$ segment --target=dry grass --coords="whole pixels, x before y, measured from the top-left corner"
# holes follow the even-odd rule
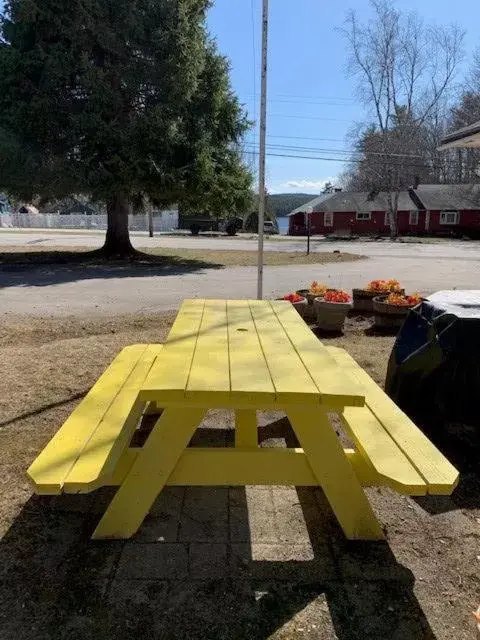
[[[149,262],[156,258],[163,264],[167,264],[170,260],[174,265],[186,264],[217,267],[246,266],[257,266],[257,251],[192,249],[140,248],[148,257]],[[0,264],[27,264],[33,266],[37,264],[67,263],[84,264],[99,264],[103,261],[96,252],[84,247],[43,247],[35,245],[33,246],[14,246],[2,247],[0,254]],[[308,255],[299,252],[267,251],[264,254],[264,264],[268,266],[279,266],[305,264],[322,264],[353,261],[363,259],[364,256],[349,253],[315,252]]]
[[[258,256],[257,251],[224,250],[180,249],[163,249],[147,249],[147,253],[159,256],[181,257],[182,259],[199,260],[220,264],[225,267],[234,266],[256,266],[258,262]],[[264,264],[268,266],[280,266],[306,264],[323,264],[341,262],[348,262],[364,258],[363,256],[347,253],[315,252],[308,255],[299,252],[268,251],[264,252]]]

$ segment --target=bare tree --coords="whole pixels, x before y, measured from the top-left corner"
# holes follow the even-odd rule
[[[397,235],[397,206],[399,193],[423,176],[431,175],[435,158],[429,157],[428,150],[435,155],[436,144],[430,139],[437,130],[432,125],[441,120],[446,107],[447,96],[455,81],[458,68],[463,56],[464,32],[454,25],[447,27],[431,27],[424,24],[416,13],[404,14],[395,8],[391,0],[370,0],[374,15],[370,21],[361,22],[354,10],[348,12],[342,32],[347,42],[349,54],[348,69],[355,79],[359,98],[369,110],[369,123],[358,139],[357,150],[363,154],[363,169],[358,177],[363,179],[364,187],[386,191],[388,195],[389,217],[392,237]]]

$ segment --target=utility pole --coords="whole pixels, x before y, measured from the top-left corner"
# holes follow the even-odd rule
[[[263,260],[264,238],[265,200],[265,172],[266,138],[267,76],[268,52],[268,0],[263,0],[262,23],[262,50],[261,73],[261,93],[260,116],[260,134],[259,139],[260,143],[259,154],[259,186],[258,233],[258,270],[257,297],[260,301],[263,297]]]
[[[311,206],[306,208],[305,217],[305,222],[307,230],[307,255],[311,254],[310,253],[310,247],[311,225],[311,215],[313,211],[313,209]]]

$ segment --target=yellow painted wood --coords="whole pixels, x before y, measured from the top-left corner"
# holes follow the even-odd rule
[[[235,448],[258,448],[258,435],[257,416],[256,411],[236,409],[235,414]]]
[[[227,305],[228,337],[231,388],[230,399],[234,402],[238,402],[240,407],[248,403],[253,403],[257,406],[263,402],[275,402],[276,397],[275,390],[265,358],[260,344],[248,301],[228,300]]]
[[[226,300],[205,300],[202,319],[198,335],[189,378],[187,384],[185,398],[191,402],[206,400],[214,402],[213,397],[220,399],[228,399],[230,395],[230,378]]]
[[[87,493],[103,485],[104,479],[112,474],[119,457],[123,451],[130,443],[133,433],[145,407],[145,403],[138,400],[138,393],[155,359],[162,349],[162,345],[149,345],[107,411],[89,440],[84,447],[79,457],[65,479],[63,490],[72,492]]]
[[[384,538],[383,532],[363,491],[357,479],[353,468],[346,456],[342,447],[324,412],[319,408],[305,410],[289,407],[287,413],[295,433],[306,455],[313,472],[324,492],[345,534],[348,539],[379,540]]]
[[[356,450],[348,448],[344,448],[344,453],[351,465],[354,471],[358,481],[362,487],[376,487],[384,485],[384,479],[379,476],[371,464]]]
[[[249,303],[255,326],[260,342],[275,389],[278,402],[286,404],[294,403],[319,405],[319,392],[308,372],[298,356],[268,301],[251,300]]]
[[[340,368],[335,360],[328,352],[326,348],[312,332],[297,312],[289,302],[279,301],[270,301],[272,308],[299,357],[308,371],[319,391],[322,404],[334,408],[340,408],[346,406],[363,406],[365,401],[363,390],[356,380],[345,374],[345,371]]]
[[[258,485],[309,486],[319,486],[302,448],[293,449],[268,448],[252,451],[252,449],[235,449],[199,448],[186,448],[167,482],[168,486],[235,486]],[[358,453],[351,449],[344,449],[345,454],[353,467],[358,480],[364,486],[378,486],[381,481]],[[127,449],[124,453],[108,483],[112,486],[122,485],[142,449]]]
[[[425,495],[427,491],[427,484],[384,429],[377,419],[367,407],[346,407],[341,417],[344,424],[354,441],[357,448],[365,458],[369,460],[379,476],[384,479],[384,483],[400,493],[411,495]]]
[[[183,451],[187,446],[195,429],[201,422],[205,414],[203,409],[188,408],[175,410],[166,408],[158,420],[153,430],[93,534],[93,539],[112,538],[128,539],[137,531],[157,496],[167,482]]]
[[[122,350],[98,380],[86,396],[75,409],[61,428],[31,465],[27,472],[29,478],[35,486],[36,494],[57,494],[61,493],[65,479],[82,452],[87,443],[139,360],[147,349],[147,345],[132,345]]]
[[[162,406],[168,403],[177,401],[182,402],[185,395],[185,391],[189,377],[204,309],[205,300],[187,300],[182,304],[178,315],[164,344],[162,355],[154,364],[140,392],[140,400],[157,401]]]
[[[416,426],[397,406],[347,352],[341,349],[330,347],[330,351],[340,365],[364,387],[367,406],[425,481],[428,493],[450,495],[458,482],[459,475],[457,470]]]
[[[149,402],[148,402],[146,407],[144,411],[144,415],[158,415],[162,412],[163,408],[159,406],[156,402],[152,401],[151,401]]]

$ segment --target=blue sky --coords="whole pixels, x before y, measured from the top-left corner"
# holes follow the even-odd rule
[[[318,157],[332,157],[332,149],[348,149],[352,144],[345,138],[353,124],[364,120],[365,112],[354,96],[353,80],[347,78],[345,44],[335,28],[342,25],[347,10],[353,6],[362,17],[370,15],[369,0],[270,0],[268,112],[267,134],[268,154],[301,155],[302,151],[286,149],[291,146],[318,148]],[[260,91],[261,0],[216,0],[209,14],[209,29],[217,40],[220,51],[230,59],[232,84],[252,120],[258,118],[259,100],[253,94]],[[324,181],[333,179],[346,165],[337,161],[291,158],[268,155],[267,160],[267,184],[270,192],[295,191],[318,192]],[[427,23],[443,25],[455,22],[466,30],[466,70],[473,50],[480,44],[480,2],[476,0],[398,0],[397,7],[407,11],[417,11]],[[247,147],[253,149],[258,143],[258,132],[254,130],[247,135]]]

